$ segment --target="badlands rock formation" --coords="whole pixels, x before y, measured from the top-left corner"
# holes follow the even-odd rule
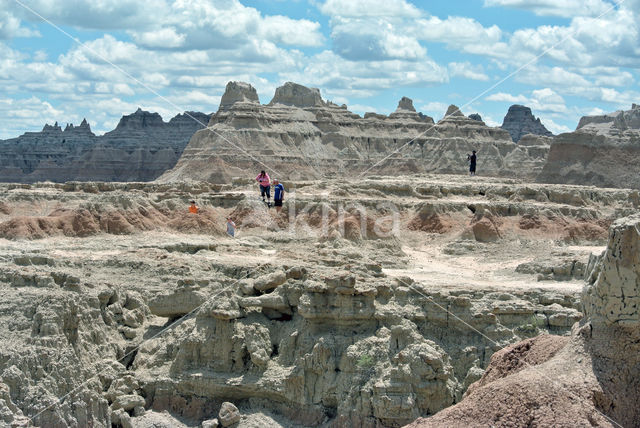
[[[549,183],[566,183],[592,185],[607,187],[615,187],[640,188],[640,176],[638,166],[640,162],[640,106],[633,104],[631,110],[617,112],[604,115],[582,117],[576,131],[559,135],[554,140],[550,149],[548,161],[537,181]]]
[[[197,132],[192,138],[176,166],[161,177],[160,181],[202,180],[227,184],[234,177],[253,177],[268,164],[270,174],[290,179],[382,173],[424,172],[465,173],[468,168],[466,156],[473,149],[478,150],[478,171],[480,175],[535,177],[545,162],[548,147],[542,145],[522,147],[513,143],[507,131],[486,126],[482,121],[467,118],[454,106],[449,110],[457,113],[434,124],[433,119],[416,111],[411,100],[405,97],[400,100],[397,110],[388,116],[369,112],[361,117],[321,98],[319,90],[289,82],[277,89],[273,99],[266,105],[260,104],[255,89],[247,83],[229,82],[218,112],[212,116],[208,129]]]
[[[551,137],[554,135],[544,127],[539,118],[536,118],[532,113],[530,108],[522,105],[512,105],[505,116],[501,128],[507,130],[514,142],[518,143],[522,137],[528,134],[545,136],[546,137]]]
[[[280,216],[259,201],[253,185],[106,183],[88,183],[3,185],[0,209],[0,285],[3,297],[0,314],[0,417],[4,424],[48,426],[213,426],[239,420],[238,427],[314,425],[353,426],[400,426],[459,402],[470,384],[480,379],[493,354],[506,346],[543,333],[566,336],[581,314],[579,273],[588,270],[595,290],[585,299],[594,337],[611,341],[609,353],[620,334],[607,336],[607,322],[622,324],[599,309],[611,306],[627,321],[634,288],[624,284],[619,292],[606,289],[616,274],[622,282],[636,269],[618,254],[636,250],[631,227],[614,226],[617,245],[598,263],[588,253],[602,250],[609,224],[617,217],[637,211],[640,199],[636,191],[522,183],[509,179],[432,175],[420,177],[383,177],[355,180],[334,179],[284,182],[289,192]],[[602,389],[601,402],[615,413],[619,402],[614,383]],[[239,226],[235,240],[223,234],[224,217],[231,216]],[[188,201],[195,197],[202,213],[187,214]],[[569,360],[582,371],[596,359]],[[536,355],[561,354],[553,343]],[[540,380],[531,391],[549,390]],[[617,269],[605,267],[613,260],[621,260]],[[612,366],[624,377],[626,366]],[[452,114],[452,122],[469,120]],[[485,386],[468,393],[471,398]]]
[[[196,130],[203,128],[209,120],[209,116],[202,113],[192,112],[177,115],[166,124],[157,113],[150,113],[139,109],[134,114],[123,116],[115,129],[102,136],[95,136],[85,119],[78,127],[68,123],[64,130],[57,124],[44,126],[42,132],[28,132],[19,137],[7,140],[0,140],[0,182],[25,182],[47,181],[62,182],[72,180],[129,181],[151,181],[175,164],[187,143]]]
[[[573,327],[570,339],[546,335],[512,346],[493,355],[489,366],[482,379],[468,389],[465,399],[460,403],[439,413],[431,418],[418,420],[410,427],[469,426],[585,426],[628,427],[640,425],[640,411],[637,404],[640,399],[640,381],[637,375],[640,364],[640,291],[638,279],[640,275],[640,216],[636,215],[615,222],[610,231],[608,246],[602,254],[591,258],[585,287],[582,294],[585,318]]]

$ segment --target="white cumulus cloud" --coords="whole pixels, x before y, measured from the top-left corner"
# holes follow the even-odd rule
[[[534,1],[528,0],[485,0],[483,4],[487,7],[497,6],[514,8],[528,10],[538,15],[545,16],[558,16],[563,17],[586,16],[598,16],[613,7],[612,3],[601,0],[538,0]]]
[[[423,12],[412,4],[404,0],[327,0],[320,5],[321,12],[327,15],[333,16],[352,17],[407,17],[416,18],[421,16]]]
[[[452,62],[448,64],[450,76],[455,77],[455,76],[464,77],[472,80],[487,81],[489,80],[489,76],[485,74],[482,65],[473,65],[468,61],[466,62]]]
[[[557,113],[564,113],[568,112],[568,109],[562,96],[561,96],[549,88],[544,88],[533,90],[529,96],[521,94],[517,95],[501,92],[489,95],[485,99],[488,101],[505,102],[513,104],[522,104],[531,108],[533,112],[537,111]]]

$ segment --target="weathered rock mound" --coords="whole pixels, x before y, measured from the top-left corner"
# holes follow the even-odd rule
[[[159,114],[138,110],[134,114],[123,116],[115,129],[102,136],[93,134],[87,121],[83,120],[79,126],[67,125],[63,131],[58,124],[44,126],[42,132],[28,132],[17,138],[0,141],[0,181],[29,183],[40,181],[64,182],[73,180],[92,181],[151,181],[168,169],[174,166],[193,133],[204,127],[209,120],[209,115],[195,112],[180,113],[165,124]]]
[[[539,118],[536,118],[532,113],[530,108],[522,105],[511,105],[500,128],[507,130],[511,136],[512,140],[517,143],[524,135],[528,134],[539,135],[549,137],[554,135],[544,127]]]
[[[232,81],[227,84],[225,91],[221,99],[219,109],[223,110],[227,110],[232,107],[236,103],[240,102],[255,103],[259,104],[259,100],[257,92],[251,85],[243,82],[238,82]]]
[[[274,96],[269,105],[273,105],[280,104],[288,106],[293,106],[302,108],[307,107],[320,107],[326,104],[322,99],[319,88],[310,88],[291,82],[286,82],[284,85],[277,88]]]
[[[592,185],[601,187],[640,188],[640,119],[640,106],[634,104],[630,110],[599,116],[588,116],[581,119],[576,131],[558,135],[551,144],[548,160],[536,181],[547,183],[562,183]]]
[[[470,386],[464,400],[430,418],[416,420],[410,427],[463,426],[607,426],[638,426],[640,422],[640,411],[636,405],[640,396],[640,380],[635,376],[640,362],[640,280],[640,264],[638,258],[640,247],[640,216],[636,215],[618,221],[611,227],[608,246],[604,254],[591,258],[587,283],[582,294],[586,317],[574,326],[570,341],[543,336],[512,346],[493,355],[489,366],[481,380]]]
[[[65,204],[57,204],[41,215],[24,215],[39,210],[37,201],[20,201],[21,212],[13,211],[0,221],[0,238],[16,240],[21,239],[40,239],[53,236],[86,237],[102,233],[117,235],[128,235],[138,232],[156,230],[170,230],[185,233],[204,233],[212,235],[223,235],[223,215],[214,208],[203,208],[196,214],[188,213],[186,200],[181,207],[172,203],[154,202],[127,197],[114,189],[110,189],[107,183],[102,183],[103,194],[95,183],[68,183],[63,186],[66,191],[83,190],[89,193],[81,203],[68,199]],[[14,199],[9,195],[6,202],[15,203]]]

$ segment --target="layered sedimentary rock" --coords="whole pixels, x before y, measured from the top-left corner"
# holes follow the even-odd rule
[[[584,246],[598,245],[606,234],[602,226],[616,216],[636,211],[640,203],[637,191],[516,183],[511,179],[432,175],[286,182],[290,194],[280,214],[256,199],[255,189],[245,184],[218,185],[206,183],[68,183],[6,184],[0,186],[0,292],[0,424],[48,426],[214,426],[239,420],[239,427],[311,425],[346,426],[399,426],[460,401],[468,386],[480,378],[492,355],[502,348],[543,332],[566,336],[581,314],[579,275],[590,260]],[[223,227],[228,216],[239,226],[235,239],[225,235]],[[196,199],[201,213],[188,213],[190,199]],[[538,358],[557,352],[552,346]],[[493,380],[502,372],[491,370]]]
[[[0,141],[0,181],[9,182],[26,182],[47,181],[62,182],[72,180],[129,181],[149,181],[155,179],[166,170],[174,166],[188,141],[195,131],[204,127],[209,120],[209,115],[193,112],[177,115],[167,123],[156,113],[150,113],[139,109],[134,114],[123,116],[115,129],[102,136],[93,134],[87,121],[83,120],[79,126],[67,125],[63,131],[59,125],[45,125],[41,132],[28,132],[17,138]]]
[[[539,119],[534,116],[530,108],[522,105],[512,105],[505,116],[501,128],[507,130],[511,136],[512,140],[517,143],[523,136],[528,134],[539,135],[548,137],[552,137],[553,135],[550,131],[546,129]]]
[[[559,134],[551,144],[548,160],[536,181],[548,183],[565,183],[613,187],[640,188],[640,110],[640,106],[633,104],[631,110],[617,112],[604,115],[582,117],[575,132]]]
[[[464,401],[429,418],[416,420],[410,427],[436,427],[452,425],[533,426],[592,426],[615,427],[640,425],[640,412],[637,403],[640,398],[640,381],[636,375],[640,362],[640,264],[637,259],[640,252],[640,216],[635,215],[617,221],[611,226],[607,248],[600,256],[592,256],[588,268],[587,283],[583,291],[584,319],[574,325],[570,339],[551,336],[543,336],[512,346],[493,355],[490,365],[481,380],[469,387]]]
[[[273,100],[266,105],[261,105],[253,88],[247,83],[229,82],[220,109],[210,120],[209,129],[200,131],[194,135],[176,166],[161,177],[161,181],[184,180],[202,180],[227,183],[234,176],[250,177],[262,169],[270,169],[269,174],[290,178],[339,176],[391,172],[427,172],[464,173],[468,167],[466,156],[473,149],[478,150],[478,174],[534,177],[542,168],[548,148],[542,145],[523,147],[514,144],[506,131],[486,126],[483,122],[467,118],[460,114],[435,123],[432,118],[415,111],[411,100],[405,97],[400,100],[397,110],[388,116],[368,112],[363,118],[348,111],[346,107],[321,100],[320,91],[289,82],[277,89]]]

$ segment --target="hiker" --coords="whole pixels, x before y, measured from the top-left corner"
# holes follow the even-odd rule
[[[262,200],[265,203],[265,194],[267,198],[267,204],[270,208],[270,178],[268,174],[263,170],[262,170],[260,174],[256,177],[256,181],[259,183]]]
[[[235,235],[236,226],[232,219],[229,216],[227,219],[227,233],[232,237],[236,236]]]
[[[274,187],[273,185],[274,191],[274,205],[276,208],[277,213],[280,213],[283,203],[283,198],[285,190],[282,184],[281,183],[280,184],[278,179],[274,179],[273,181]]]
[[[470,176],[475,176],[476,170],[476,160],[477,162],[476,150],[472,150],[472,154],[471,155],[467,155],[467,158],[470,164],[469,168],[470,174]]]
[[[189,212],[195,214],[199,213],[199,209],[197,206],[195,201],[193,200],[191,200],[190,203],[191,204],[189,207]]]

